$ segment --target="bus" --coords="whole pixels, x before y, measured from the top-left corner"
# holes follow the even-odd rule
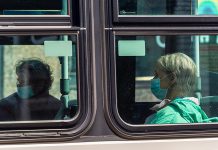
[[[218,123],[214,122],[208,123],[145,124],[145,120],[153,113],[150,108],[162,101],[153,95],[150,89],[150,82],[154,77],[154,69],[157,59],[164,55],[178,52],[186,54],[196,63],[197,72],[195,96],[200,102],[200,106],[209,118],[218,117],[218,68],[217,64],[218,56],[218,0],[212,0],[124,0],[11,0],[5,1],[1,0],[0,5],[0,112],[0,149],[9,150],[63,150],[78,150],[123,149],[127,150],[134,149],[150,149],[154,150],[185,149],[199,150],[208,149],[215,149],[218,145]]]

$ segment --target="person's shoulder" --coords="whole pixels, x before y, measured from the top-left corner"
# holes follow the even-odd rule
[[[169,116],[167,117],[171,116],[173,117],[177,114],[174,112],[176,112],[174,108],[169,105],[167,105],[167,106],[163,108],[158,111],[157,110],[157,114],[159,117],[164,116],[162,117]]]
[[[196,98],[188,97],[184,97],[186,98],[180,98],[173,100],[170,104],[169,102],[169,106],[176,110],[180,112],[185,112],[183,111],[190,110],[195,111],[195,110],[199,111],[201,109],[199,105],[198,99]]]
[[[186,104],[195,105],[199,105],[200,103],[198,99],[194,97],[185,97],[181,98],[177,98],[170,103],[171,104]]]
[[[17,94],[15,93],[12,94],[0,100],[0,104],[13,104],[17,102]]]
[[[162,115],[170,114],[174,114],[175,110],[172,106],[173,105],[169,104],[168,105],[156,112],[159,114]]]
[[[49,95],[48,98],[48,102],[51,104],[61,105],[61,101],[57,98],[51,95]]]

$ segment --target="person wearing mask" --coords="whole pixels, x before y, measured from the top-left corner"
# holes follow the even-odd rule
[[[49,65],[45,63],[38,59],[26,59],[18,62],[16,66],[17,84],[17,92],[14,93],[5,98],[0,101],[0,121],[11,121],[34,120],[53,120],[59,109],[62,103],[56,98],[49,94],[49,90],[53,82],[52,73]]]
[[[213,122],[218,121],[217,117],[213,118],[208,118],[204,111],[199,107],[200,101],[195,97],[196,81],[197,76],[196,72],[197,72],[196,66],[192,59],[188,56],[182,53],[175,53],[162,56],[158,59],[155,68],[155,72],[154,77],[151,81],[151,91],[157,98],[162,100],[159,105],[158,103],[150,109],[156,112],[145,119],[145,124],[161,124],[192,123]]]

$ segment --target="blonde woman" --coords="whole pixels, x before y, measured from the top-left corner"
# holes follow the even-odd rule
[[[155,71],[155,77],[151,81],[151,90],[154,95],[158,98],[164,100],[160,103],[151,108],[153,110],[157,112],[147,118],[145,122],[147,124],[161,124],[184,123],[191,123],[206,122],[217,121],[217,118],[208,118],[204,111],[203,111],[199,105],[199,99],[195,98],[196,76],[196,66],[192,59],[186,55],[182,53],[173,53],[175,54],[170,54],[163,56],[159,58],[156,64]]]

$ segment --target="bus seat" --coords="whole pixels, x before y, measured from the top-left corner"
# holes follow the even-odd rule
[[[208,116],[209,117],[218,117],[218,96],[205,96],[207,97],[202,97],[200,100],[200,105],[201,107],[205,112]]]

